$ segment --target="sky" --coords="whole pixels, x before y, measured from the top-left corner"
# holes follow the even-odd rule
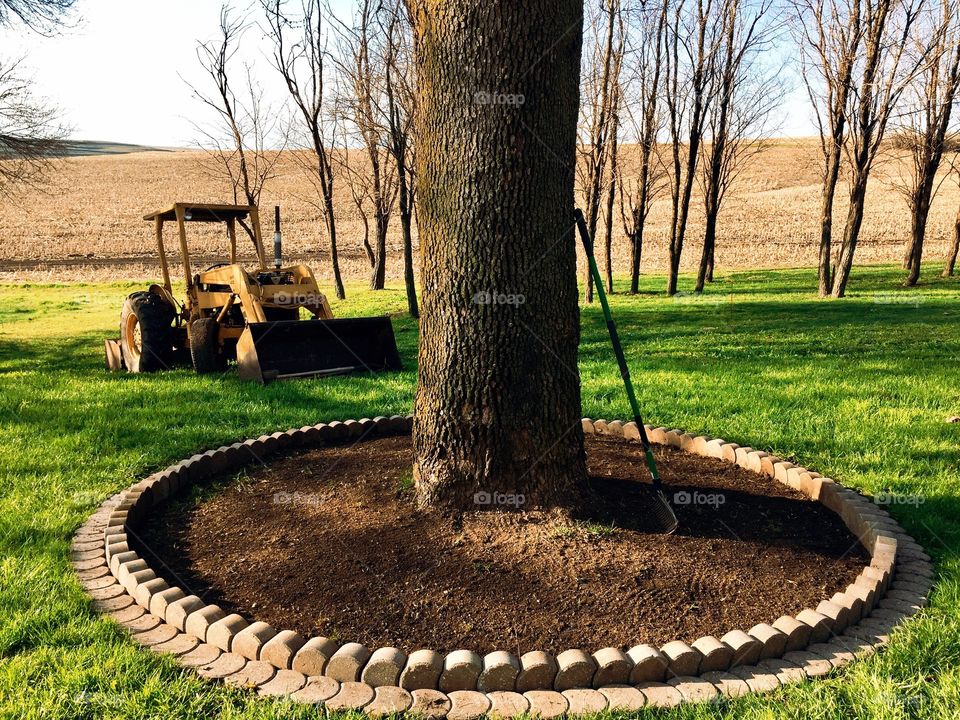
[[[130,143],[163,147],[183,147],[195,144],[199,134],[190,119],[203,120],[205,109],[193,98],[187,82],[203,82],[195,50],[198,41],[217,38],[221,0],[80,0],[77,6],[79,19],[61,34],[52,38],[42,37],[22,28],[0,29],[0,57],[7,59],[26,56],[25,69],[34,78],[38,92],[59,107],[74,139]],[[787,97],[780,134],[786,136],[813,134],[809,106],[803,93],[796,90]],[[259,66],[262,85],[273,92],[273,77],[264,54],[270,50],[265,42],[252,42],[249,60]],[[334,8],[339,14],[348,12],[351,0],[334,0]],[[250,31],[252,40],[259,37],[255,28]]]

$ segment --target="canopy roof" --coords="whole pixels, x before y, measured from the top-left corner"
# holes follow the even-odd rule
[[[238,205],[189,203],[175,203],[173,206],[145,215],[143,220],[152,221],[158,218],[164,222],[176,220],[176,212],[178,208],[184,210],[184,220],[190,222],[225,222],[231,219],[236,220],[247,218],[254,206]]]

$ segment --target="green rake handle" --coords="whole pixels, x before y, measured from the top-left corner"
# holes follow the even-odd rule
[[[646,459],[646,462],[652,477],[654,486],[657,490],[661,490],[662,484],[640,412],[630,374],[604,289],[601,275],[594,256],[593,245],[583,214],[579,208],[575,208],[574,212],[577,226],[589,265],[594,284],[601,303],[608,330],[637,428]]]

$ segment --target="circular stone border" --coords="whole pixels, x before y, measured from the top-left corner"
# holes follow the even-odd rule
[[[548,717],[652,706],[664,707],[773,690],[788,683],[821,676],[885,645],[895,626],[924,607],[934,576],[929,556],[884,510],[837,482],[765,452],[681,430],[646,426],[651,442],[726,461],[780,481],[836,512],[872,557],[854,583],[816,606],[745,630],[733,629],[719,638],[708,635],[688,644],[678,639],[658,647],[642,644],[625,651],[613,646],[594,651],[571,649],[556,655],[534,650],[518,657],[501,650],[481,656],[467,649],[442,655],[430,649],[369,648],[324,637],[305,638],[225,611],[163,580],[128,546],[128,539],[157,507],[180,491],[220,473],[233,472],[284,450],[411,433],[412,415],[330,422],[267,435],[197,454],[147,478],[108,499],[75,534],[69,560],[95,609],[113,617],[141,644],[195,669],[204,678],[333,709],[361,709],[372,715],[406,712],[462,720],[490,713],[505,717],[526,713]],[[583,432],[640,442],[636,423],[583,418]]]

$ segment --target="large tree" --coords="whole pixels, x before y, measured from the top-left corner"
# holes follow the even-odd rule
[[[422,264],[422,313],[414,430],[414,472],[419,502],[458,509],[475,508],[493,493],[524,495],[525,506],[568,506],[581,494],[586,479],[577,358],[579,336],[573,208],[583,0],[446,0],[410,0],[415,33],[418,84],[416,176]]]

